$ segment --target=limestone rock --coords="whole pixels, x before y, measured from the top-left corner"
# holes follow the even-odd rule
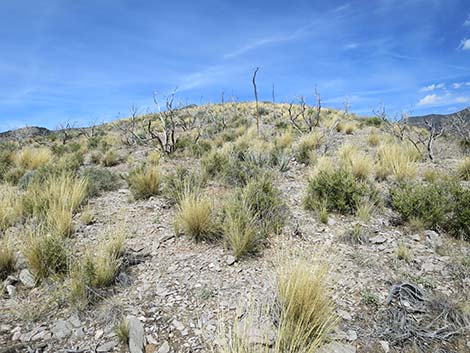
[[[128,316],[127,319],[129,327],[129,353],[143,353],[144,345],[144,327],[141,321],[137,318],[133,316]]]

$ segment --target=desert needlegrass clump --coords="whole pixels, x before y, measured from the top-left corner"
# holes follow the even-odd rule
[[[199,171],[192,171],[189,169],[182,167],[178,167],[174,173],[167,174],[164,178],[163,183],[163,191],[164,195],[177,203],[179,203],[183,200],[186,195],[193,193],[197,194],[205,187],[206,183],[206,175]]]
[[[261,248],[265,240],[258,229],[256,216],[252,214],[252,211],[245,201],[238,197],[234,197],[225,205],[225,215],[223,225],[223,239],[226,247],[231,250],[234,256],[239,259],[245,256],[257,253]]]
[[[334,304],[328,293],[327,282],[328,265],[324,263],[313,264],[305,259],[289,261],[281,267],[278,276],[278,303],[280,311],[279,319],[278,342],[282,352],[314,352],[324,341],[335,325],[336,320],[334,316]]]
[[[468,181],[470,180],[470,157],[466,157],[466,158],[462,160],[459,164],[457,169],[457,173],[460,179]]]
[[[189,194],[182,200],[178,206],[175,223],[175,227],[177,232],[181,231],[192,238],[197,241],[211,241],[217,239],[220,233],[220,227],[216,217],[212,201],[206,197],[200,196],[196,194]]]
[[[374,147],[378,146],[380,143],[380,135],[379,135],[376,133],[371,133],[367,138],[367,142],[369,146]]]
[[[10,241],[6,238],[2,238],[0,241],[0,281],[4,280],[4,279],[14,271],[16,263],[16,258],[15,253]]]
[[[21,217],[23,213],[23,207],[20,193],[13,187],[6,185],[0,184],[0,231],[3,231],[14,224]]]
[[[406,262],[410,262],[412,257],[410,248],[402,241],[400,241],[396,249],[396,254],[398,258],[398,259],[403,260]]]
[[[368,178],[372,171],[373,167],[373,162],[371,158],[363,152],[359,152],[354,146],[350,145],[345,145],[339,150],[339,155],[342,163],[345,167],[350,169],[352,173],[357,179],[364,180]]]
[[[14,158],[15,163],[17,166],[27,170],[34,170],[49,163],[52,159],[52,154],[50,150],[46,148],[34,148],[26,147],[19,151]]]
[[[307,165],[316,160],[316,151],[321,145],[323,137],[321,134],[315,132],[302,136],[300,139],[295,150],[295,157],[297,162],[307,164]]]
[[[52,275],[59,275],[61,276],[67,273],[69,265],[69,256],[63,239],[57,236],[49,234],[44,232],[44,228],[38,226],[38,230],[34,231],[30,231],[23,253],[27,260],[31,272],[39,279],[47,278]]]
[[[115,332],[118,339],[122,344],[128,344],[129,340],[129,323],[127,319],[126,318],[122,318],[115,328]]]
[[[112,149],[108,151],[107,151],[102,158],[101,163],[106,167],[110,167],[115,166],[121,163],[122,159],[122,158],[118,153],[116,150]]]
[[[148,167],[142,167],[138,168],[130,173],[127,179],[128,184],[131,191],[135,199],[146,199],[152,196],[157,195],[160,191],[160,185],[162,180],[162,176],[160,170],[158,166],[150,166]]]
[[[396,180],[401,181],[409,180],[415,177],[417,173],[417,168],[416,163],[421,157],[414,148],[408,144],[402,143],[402,144],[391,142],[393,143],[387,143],[380,146],[377,151],[377,157],[378,157],[376,174],[379,179],[384,179],[389,175],[394,176]]]

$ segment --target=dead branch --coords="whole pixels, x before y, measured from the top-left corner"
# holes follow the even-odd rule
[[[257,67],[254,72],[252,80],[253,85],[256,104],[256,110],[255,115],[256,113],[256,119],[257,133],[259,136],[260,131],[259,127],[260,121],[260,114],[258,100],[258,96],[256,82],[256,76],[259,69],[259,67]]]

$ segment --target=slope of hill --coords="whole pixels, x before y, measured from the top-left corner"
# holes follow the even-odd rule
[[[470,121],[470,106],[460,111],[450,114],[432,114],[421,116],[414,116],[409,118],[409,123],[417,126],[421,126],[425,124],[425,120],[439,125],[446,124],[457,116],[462,118],[466,121]]]
[[[0,132],[0,139],[4,139],[19,140],[37,137],[46,135],[51,132],[49,129],[41,127],[30,126],[7,131],[5,132]]]

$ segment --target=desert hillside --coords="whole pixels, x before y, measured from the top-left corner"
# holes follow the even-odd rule
[[[133,113],[130,117],[104,125],[56,131],[11,132],[0,137],[0,352],[142,352],[295,353],[414,352],[470,352],[470,167],[468,127],[461,121],[462,134],[444,124],[412,126],[405,121],[391,123],[386,116],[362,117],[342,111],[302,104],[231,103],[173,108],[170,96],[162,113]]]

